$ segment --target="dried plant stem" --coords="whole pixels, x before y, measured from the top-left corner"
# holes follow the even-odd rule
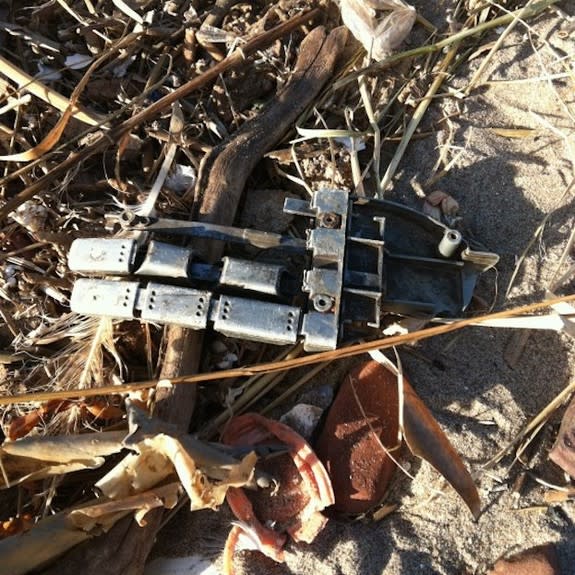
[[[447,71],[456,56],[460,44],[454,44],[445,56],[441,64],[436,77],[430,87],[422,101],[418,105],[407,127],[400,143],[393,158],[392,159],[380,184],[380,192],[382,196],[391,182],[400,163],[411,139],[429,106],[433,97],[437,92],[445,79]]]
[[[186,383],[190,384],[257,375],[258,374],[276,372],[359,355],[377,349],[387,349],[391,347],[424,340],[435,336],[458,331],[466,327],[476,325],[478,322],[527,314],[563,302],[575,302],[575,294],[572,294],[506,310],[465,319],[449,324],[427,328],[410,333],[375,340],[349,346],[345,348],[328,351],[276,362],[266,363],[218,372],[179,376],[162,381],[155,380],[117,386],[110,386],[89,390],[68,390],[64,391],[29,393],[0,397],[0,405],[9,405],[15,403],[45,401],[51,399],[64,399],[99,395],[125,393],[147,389],[157,386],[169,386]]]
[[[531,420],[508,444],[491,458],[484,466],[485,470],[491,468],[495,465],[506,455],[520,442],[543,424],[553,413],[553,412],[563,404],[575,390],[575,380],[566,387],[544,408],[540,411],[538,415]]]
[[[356,139],[352,137],[350,140],[350,162],[352,174],[352,179],[354,186],[354,194],[361,198],[366,196],[363,184],[362,173],[359,161],[358,152],[358,147]],[[348,130],[352,131],[351,118],[351,110],[347,108],[345,111],[345,117],[348,129]]]
[[[381,140],[381,134],[373,108],[365,77],[361,76],[358,80],[360,94],[362,99],[363,105],[373,133],[373,168],[377,191],[376,193],[378,197],[383,197],[383,192],[380,183]]]
[[[59,93],[23,71],[10,61],[0,56],[0,74],[3,75],[23,89],[47,103],[53,106],[60,111],[64,112],[69,108],[71,104],[70,100]],[[95,113],[77,105],[76,110],[73,114],[74,118],[81,122],[95,127],[100,125],[106,120]]]
[[[560,0],[541,0],[518,10],[508,13],[489,21],[480,24],[474,27],[464,29],[436,43],[422,46],[393,55],[386,59],[365,68],[349,74],[334,84],[334,89],[338,89],[346,85],[351,82],[356,81],[361,75],[375,73],[388,68],[398,62],[408,58],[434,53],[468,38],[494,28],[507,25],[518,18],[526,19],[531,18],[542,12]]]

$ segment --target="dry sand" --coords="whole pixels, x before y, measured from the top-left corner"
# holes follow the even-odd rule
[[[502,554],[550,541],[557,543],[564,574],[575,574],[575,509],[573,501],[549,506],[544,501],[545,489],[528,476],[519,495],[512,494],[512,485],[520,469],[508,458],[488,473],[481,467],[572,380],[575,361],[575,342],[567,336],[546,332],[532,333],[514,370],[503,359],[512,331],[475,328],[427,341],[416,348],[419,355],[403,352],[402,359],[410,379],[478,480],[484,512],[476,523],[460,499],[427,464],[408,458],[414,480],[400,476],[388,501],[400,504],[397,512],[377,523],[331,521],[312,546],[288,544],[286,566],[274,565],[250,555],[244,565],[244,573],[283,573],[327,575],[482,574]],[[553,60],[570,55],[563,63],[572,69],[575,50],[575,24],[552,12],[531,22],[534,34],[528,35],[522,24],[507,39],[483,75],[481,84],[466,99],[444,98],[434,101],[422,128],[431,129],[441,117],[457,113],[432,136],[411,142],[390,197],[419,206],[412,182],[424,183],[446,145],[448,159],[459,156],[454,166],[436,187],[458,199],[466,232],[502,256],[496,273],[484,276],[477,293],[491,302],[497,285],[499,307],[541,299],[574,224],[573,193],[562,197],[573,175],[574,119],[567,114],[566,103],[575,115],[573,88],[568,79],[549,81],[534,79],[565,71]],[[154,556],[184,557],[195,554],[218,560],[232,517],[226,509],[218,513],[181,511],[160,534]],[[562,481],[561,473],[545,459],[559,422],[559,414],[543,430],[532,459],[533,473],[551,481]],[[553,212],[540,239],[532,247],[507,300],[503,297],[516,262],[545,215]],[[422,0],[415,3],[420,13],[443,30],[450,2],[427,3]],[[463,64],[443,88],[464,89],[483,57]],[[530,137],[514,139],[495,134],[491,128],[527,128],[535,130]],[[190,558],[165,570],[166,574],[211,572],[189,568]],[[575,18],[575,4],[563,2],[561,6]],[[483,38],[482,46],[498,38],[498,30]],[[148,573],[160,573],[160,563],[152,562]],[[487,80],[521,81],[512,83],[485,84]]]

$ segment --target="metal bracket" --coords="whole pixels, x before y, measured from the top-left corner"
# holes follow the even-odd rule
[[[391,314],[426,317],[459,315],[470,301],[478,274],[497,263],[498,256],[470,245],[460,233],[412,209],[393,202],[351,197],[343,190],[318,190],[309,201],[286,199],[284,212],[310,219],[305,240],[254,230],[159,218],[142,218],[131,212],[106,217],[110,226],[140,233],[140,242],[133,238],[95,238],[74,240],[69,255],[69,268],[84,275],[111,276],[124,279],[83,278],[76,280],[71,299],[71,308],[79,313],[175,324],[194,329],[211,328],[228,336],[283,345],[295,343],[300,336],[307,351],[333,350],[340,342],[380,328],[382,315]],[[216,266],[200,261],[193,249],[157,240],[163,233],[257,247],[263,259],[251,260],[227,256]]]

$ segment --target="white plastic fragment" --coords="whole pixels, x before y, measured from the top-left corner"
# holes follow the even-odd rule
[[[289,411],[280,418],[280,422],[290,427],[305,439],[309,441],[324,411],[322,408],[313,405],[300,403],[296,405]]]
[[[185,192],[194,186],[196,181],[196,171],[194,167],[190,165],[179,164],[175,164],[174,167],[165,180],[165,187],[174,192],[180,194]]]
[[[81,54],[77,53],[66,57],[65,62],[66,67],[72,70],[78,70],[83,69],[89,66],[94,58],[86,54]]]
[[[48,215],[48,211],[46,207],[32,200],[29,200],[18,207],[12,215],[12,219],[22,226],[29,232],[33,234],[44,231]]]
[[[370,56],[377,61],[383,60],[396,48],[402,43],[409,33],[416,19],[416,9],[402,0],[339,0],[340,10],[343,22],[358,41],[360,41]]]
[[[216,27],[208,25],[204,25],[197,31],[196,36],[197,40],[202,44],[212,43],[212,44],[233,42],[236,39],[236,35]]]

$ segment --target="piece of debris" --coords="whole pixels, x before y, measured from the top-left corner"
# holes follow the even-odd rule
[[[296,541],[312,542],[328,520],[320,511],[334,503],[334,497],[329,477],[325,469],[306,441],[292,429],[283,424],[254,413],[249,413],[231,419],[222,437],[224,443],[234,446],[253,446],[279,443],[287,448],[289,452],[259,460],[255,469],[271,477],[272,481],[255,491],[232,488],[228,490],[226,500],[239,522],[235,524],[228,538],[224,555],[224,573],[233,574],[233,554],[240,549],[256,549],[278,562],[283,562],[283,546],[288,534]]]
[[[345,379],[330,410],[316,446],[318,455],[325,464],[332,481],[336,500],[335,507],[339,512],[355,514],[365,513],[381,501],[391,481],[400,453],[401,443],[399,439],[400,421],[398,385],[397,376],[377,361],[370,361],[352,370]],[[446,478],[462,498],[476,518],[480,511],[480,502],[475,484],[457,453],[427,408],[404,377],[402,377],[403,428],[402,433],[408,447],[413,454],[427,461]]]
[[[345,378],[328,413],[323,429],[315,446],[318,455],[324,463],[332,481],[335,497],[335,509],[343,513],[358,514],[367,512],[381,501],[396,470],[396,465],[390,454],[396,461],[400,454],[398,439],[399,423],[398,419],[399,409],[397,380],[393,374],[373,360],[352,370]]]
[[[368,54],[376,61],[380,61],[387,57],[392,51],[400,45],[409,33],[416,19],[416,12],[414,8],[401,0],[339,0],[342,20],[357,40],[361,42]],[[385,11],[383,17],[379,16],[376,10]]]
[[[533,547],[513,555],[506,559],[502,559],[498,560],[493,569],[486,575],[561,575],[555,544],[549,543],[544,545]]]
[[[313,193],[309,201],[285,197],[284,213],[307,218],[307,240],[261,230],[147,216],[128,211],[107,217],[109,228],[119,227],[133,237],[85,238],[74,240],[69,253],[69,269],[91,276],[100,275],[107,279],[91,277],[76,280],[71,299],[71,309],[77,313],[172,324],[198,330],[210,327],[226,336],[281,345],[295,344],[301,337],[305,351],[333,350],[341,343],[367,335],[381,335],[383,315],[402,316],[431,319],[436,316],[457,317],[470,303],[478,276],[498,262],[498,256],[482,250],[462,237],[461,233],[406,206],[390,201],[352,197],[346,190],[322,189]],[[198,259],[196,249],[171,244],[160,238],[166,234],[213,241],[226,241],[239,251],[209,265]],[[251,261],[241,250],[248,246],[258,249],[258,259]],[[155,234],[152,240],[139,242],[132,234]]]
[[[556,441],[549,454],[549,458],[573,478],[575,479],[575,398],[573,398],[570,403],[563,417]]]
[[[456,216],[459,210],[459,203],[450,195],[442,191],[437,190],[425,196],[423,207],[423,212],[436,220],[441,221],[443,215],[451,219]]]

